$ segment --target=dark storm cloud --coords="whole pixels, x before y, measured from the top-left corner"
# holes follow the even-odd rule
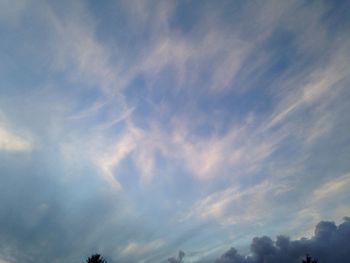
[[[290,240],[290,238],[285,236],[278,236],[274,242],[269,236],[255,237],[252,241],[250,248],[251,252],[251,256],[244,256],[239,254],[235,248],[231,248],[218,259],[214,263],[275,263],[279,262],[290,263],[294,263],[301,262],[301,259],[308,253],[319,260],[322,263],[333,263],[331,262],[344,263],[349,262],[350,256],[350,252],[349,248],[350,242],[350,217],[345,217],[343,223],[338,226],[336,226],[334,222],[324,221],[319,222],[316,226],[314,236],[309,239],[303,238],[299,240]]]

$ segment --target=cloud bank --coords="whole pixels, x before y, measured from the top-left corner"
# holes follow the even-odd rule
[[[350,254],[349,246],[350,242],[350,217],[345,217],[343,222],[337,226],[334,222],[328,221],[322,221],[317,224],[314,232],[314,236],[310,238],[302,238],[298,240],[291,240],[289,237],[281,235],[274,240],[268,236],[256,237],[252,240],[250,247],[251,256],[242,256],[235,248],[231,248],[218,259],[214,263],[275,263],[279,262],[290,263],[299,263],[306,254],[310,254],[313,258],[317,258],[320,263],[333,263],[331,262],[344,263],[349,262]]]

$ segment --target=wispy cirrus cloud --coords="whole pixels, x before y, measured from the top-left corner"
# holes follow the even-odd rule
[[[223,224],[245,224],[251,222],[261,222],[274,215],[268,212],[273,206],[275,211],[278,209],[275,200],[279,198],[293,190],[287,185],[273,183],[265,181],[253,187],[246,189],[241,189],[233,186],[222,191],[214,193],[195,203],[191,210],[184,218],[199,217],[205,219],[214,219]]]
[[[2,151],[17,152],[27,152],[32,150],[34,146],[33,144],[34,144],[28,133],[28,131],[24,132],[22,127],[21,126],[22,129],[18,129],[19,127],[13,127],[6,116],[1,112],[0,113],[0,150]]]
[[[294,237],[309,234],[313,224],[327,216],[336,221],[350,211],[347,206],[349,139],[348,97],[349,65],[347,60],[349,47],[347,4],[320,2],[305,3],[301,1],[250,3],[244,1],[202,2],[173,1],[63,2],[41,1],[30,5],[25,2],[12,3],[4,1],[0,10],[0,52],[4,59],[0,63],[0,108],[7,120],[0,125],[1,172],[0,185],[6,201],[0,208],[1,222],[7,228],[0,240],[0,257],[14,261],[34,262],[35,256],[40,256],[39,262],[75,262],[94,250],[111,256],[110,260],[157,262],[165,260],[179,250],[188,248],[187,260],[196,261],[216,253],[231,241],[246,247],[248,238],[265,230],[270,236],[282,229]],[[60,230],[56,236],[49,234],[51,227]]]
[[[127,245],[123,248],[122,248],[120,252],[122,256],[126,257],[135,256],[143,256],[147,253],[154,252],[155,250],[159,250],[162,247],[163,243],[161,240],[153,240],[155,241],[147,242],[147,244],[131,241],[129,241]]]

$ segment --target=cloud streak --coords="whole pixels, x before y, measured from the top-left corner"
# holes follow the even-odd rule
[[[32,148],[32,143],[28,140],[6,129],[0,127],[0,150],[7,151],[12,151],[16,152],[17,151],[22,152],[30,151]]]

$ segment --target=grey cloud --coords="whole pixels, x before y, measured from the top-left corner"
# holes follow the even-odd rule
[[[337,226],[334,222],[324,221],[319,222],[316,226],[314,235],[311,239],[303,238],[296,240],[290,240],[290,238],[282,235],[277,237],[274,242],[269,236],[257,237],[253,239],[250,247],[251,255],[247,256],[240,255],[235,248],[231,248],[219,258],[214,263],[274,263],[280,262],[289,263],[294,263],[301,262],[301,259],[308,253],[319,260],[322,263],[332,263],[330,262],[344,263],[349,262],[350,254],[350,250],[348,249],[350,242],[350,218],[345,216],[344,222]]]
[[[238,253],[238,251],[234,248],[230,248],[227,252],[222,255],[220,259],[219,259],[214,262],[221,263],[229,263],[233,262],[238,263],[242,263],[249,262],[249,258],[246,258]]]

